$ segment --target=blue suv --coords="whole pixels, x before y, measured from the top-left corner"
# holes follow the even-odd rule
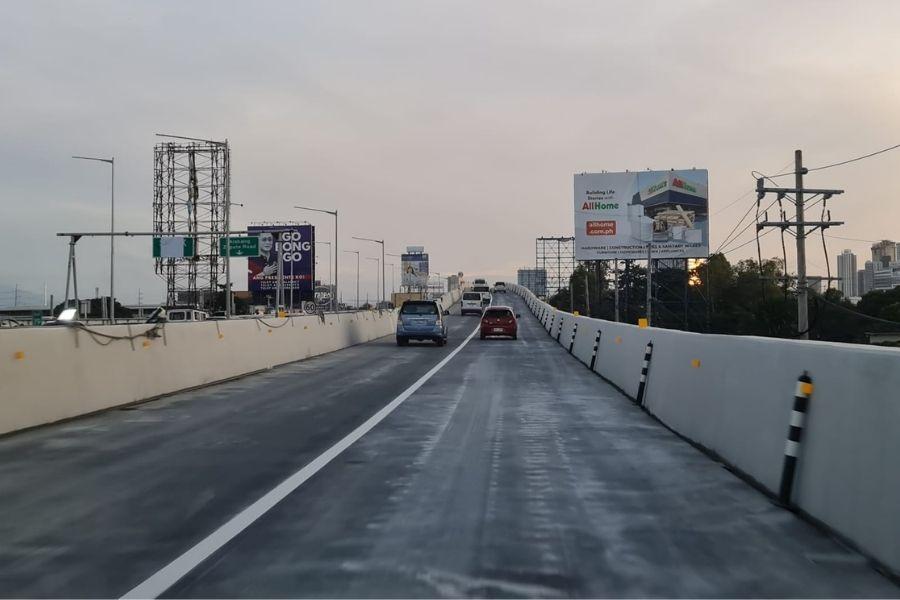
[[[396,341],[398,346],[406,346],[410,340],[431,340],[441,347],[447,343],[448,328],[444,318],[450,311],[442,310],[438,302],[431,300],[408,300],[403,303],[398,316],[396,332]]]

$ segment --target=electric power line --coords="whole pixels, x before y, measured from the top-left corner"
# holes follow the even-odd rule
[[[806,172],[818,171],[844,165],[866,159],[895,149],[900,148],[900,143],[892,146],[873,152],[853,158],[830,164],[817,167],[807,168]],[[791,175],[794,173],[786,173],[782,174],[776,175],[772,177],[781,177]]]

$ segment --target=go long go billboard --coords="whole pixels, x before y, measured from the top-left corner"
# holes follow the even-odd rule
[[[248,290],[252,293],[255,304],[266,304],[267,299],[274,300],[278,283],[277,269],[279,248],[281,253],[283,288],[288,299],[293,294],[295,301],[311,297],[315,275],[315,228],[311,225],[251,225],[247,229],[249,235],[259,236],[259,256],[248,258]]]
[[[708,258],[709,249],[708,171],[703,169],[683,170],[576,174],[574,179],[575,260],[646,259],[649,245],[652,258]]]

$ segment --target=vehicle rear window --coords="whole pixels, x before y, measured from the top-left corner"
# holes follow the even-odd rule
[[[510,309],[504,308],[489,308],[485,313],[484,317],[495,318],[511,317],[512,313]]]
[[[401,314],[424,315],[429,315],[438,314],[436,303],[428,303],[405,303],[402,307]]]
[[[481,294],[476,292],[469,292],[463,294],[463,299],[466,300],[475,300],[480,301],[481,297]]]

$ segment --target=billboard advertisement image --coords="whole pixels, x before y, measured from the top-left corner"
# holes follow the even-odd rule
[[[402,272],[401,285],[416,288],[423,288],[427,287],[429,270],[429,255],[425,253],[406,253],[401,255],[401,262]]]
[[[575,260],[646,259],[649,244],[653,258],[706,258],[709,249],[708,171],[703,169],[683,170],[576,174],[574,179]]]
[[[292,292],[294,296],[294,303],[311,298],[315,277],[315,231],[312,225],[286,224],[288,225],[252,225],[247,228],[248,234],[259,237],[259,256],[248,258],[248,290],[252,293],[255,304],[269,304],[275,301],[278,280],[277,265],[278,248],[276,244],[280,245],[283,280],[286,302],[289,304]]]

